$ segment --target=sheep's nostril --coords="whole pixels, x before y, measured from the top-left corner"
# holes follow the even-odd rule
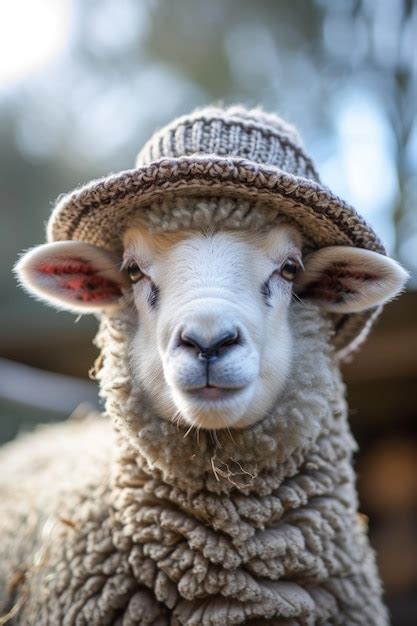
[[[188,334],[181,332],[179,337],[178,346],[187,348],[192,349],[198,353],[205,349],[199,342],[197,338]]]
[[[212,360],[216,358],[230,347],[239,343],[240,341],[240,336],[239,331],[235,330],[233,331],[224,332],[215,337],[208,343],[194,334],[184,332],[181,332],[179,339],[178,346],[194,350],[199,359]]]
[[[235,331],[226,333],[213,342],[211,344],[207,349],[207,351],[213,353],[217,353],[228,347],[239,343],[239,334],[237,330]]]

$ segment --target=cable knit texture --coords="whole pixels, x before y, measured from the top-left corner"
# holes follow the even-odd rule
[[[294,304],[291,312],[295,341],[293,368],[287,386],[266,418],[247,429],[215,432],[189,430],[155,416],[144,395],[132,388],[128,350],[135,323],[126,311],[113,318],[103,318],[97,340],[104,360],[98,375],[108,415],[46,427],[5,447],[0,458],[1,543],[0,552],[0,605],[10,624],[45,626],[224,625],[239,624],[384,626],[387,622],[378,575],[364,525],[359,520],[351,460],[355,445],[348,427],[343,386],[331,342],[332,324],[314,308]]]

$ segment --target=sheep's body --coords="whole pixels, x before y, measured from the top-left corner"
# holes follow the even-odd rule
[[[296,306],[292,312],[295,341],[294,366],[290,382],[270,416],[250,428],[230,433],[189,432],[151,414],[145,399],[132,389],[126,348],[131,331],[129,319],[104,320],[99,341],[105,358],[100,381],[107,400],[107,412],[115,424],[116,442],[112,442],[110,425],[102,418],[52,427],[10,445],[2,454],[0,476],[10,477],[1,485],[2,515],[0,519],[1,546],[0,581],[10,589],[0,592],[4,610],[17,613],[10,623],[25,625],[104,625],[183,624],[192,625],[265,624],[327,624],[381,626],[388,623],[373,554],[357,514],[357,504],[351,460],[354,445],[347,423],[343,388],[329,339],[330,326],[315,309]]]

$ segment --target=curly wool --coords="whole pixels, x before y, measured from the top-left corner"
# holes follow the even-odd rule
[[[227,432],[188,431],[182,426],[159,419],[140,390],[133,388],[127,347],[135,324],[128,314],[103,319],[98,339],[104,361],[99,376],[107,414],[113,419],[115,440],[108,422],[101,417],[47,428],[7,446],[0,461],[0,477],[14,472],[14,486],[0,478],[3,513],[0,522],[3,547],[0,575],[7,593],[0,593],[3,609],[17,613],[10,623],[29,625],[184,625],[273,624],[309,626],[315,624],[383,626],[388,623],[373,555],[363,525],[359,522],[351,458],[355,445],[348,428],[343,386],[330,342],[331,324],[315,309],[294,304],[292,326],[295,333],[294,367],[286,389],[266,418],[249,428]]]

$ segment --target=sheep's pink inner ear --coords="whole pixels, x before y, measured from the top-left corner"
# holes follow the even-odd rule
[[[398,295],[402,289],[408,277],[407,273],[396,261],[375,252],[351,247],[336,246],[321,249],[307,256],[305,260],[305,269],[298,277],[295,284],[296,293],[302,298],[312,300],[330,312],[349,313],[364,311],[384,303]]]
[[[77,312],[88,311],[95,311],[115,304],[122,294],[122,288],[126,284],[124,276],[119,269],[120,263],[117,257],[111,253],[92,245],[79,242],[61,242],[40,246],[24,255],[17,265],[16,270],[22,283],[29,291],[42,299],[59,307]]]
[[[68,292],[69,297],[73,296],[78,301],[88,303],[93,303],[108,302],[121,296],[121,286],[114,281],[100,274],[91,263],[79,258],[73,258],[65,261],[49,262],[42,263],[35,269],[38,273],[47,277],[54,277],[57,281],[56,287],[61,291]]]

